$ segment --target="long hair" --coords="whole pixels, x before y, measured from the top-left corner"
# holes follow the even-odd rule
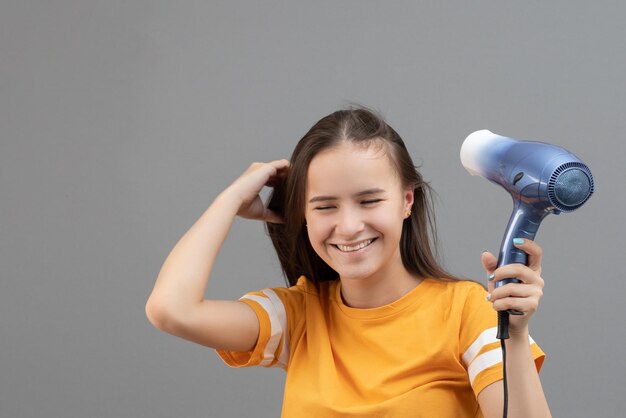
[[[315,283],[337,279],[338,275],[312,248],[306,231],[305,212],[305,194],[308,168],[314,157],[322,151],[336,146],[344,140],[357,145],[368,147],[374,144],[386,147],[388,155],[398,173],[404,188],[414,187],[414,199],[410,216],[404,221],[399,245],[403,266],[411,273],[419,277],[427,277],[443,280],[459,280],[437,263],[437,244],[435,220],[430,187],[415,167],[403,141],[396,131],[386,123],[383,117],[374,111],[359,105],[335,112],[319,120],[303,137],[296,146],[291,157],[289,170],[285,181],[275,187],[267,206],[283,217],[285,224],[266,223],[267,231],[276,250],[285,277],[289,285],[293,285],[302,274]]]

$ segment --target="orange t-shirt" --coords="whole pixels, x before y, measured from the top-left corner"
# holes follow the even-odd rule
[[[252,307],[259,319],[260,332],[257,344],[251,352],[216,351],[227,365],[234,367],[254,366],[281,367],[287,371],[282,418],[333,417],[432,417],[445,418],[482,417],[477,400],[478,393],[488,385],[502,379],[502,359],[500,343],[496,336],[497,314],[485,299],[486,291],[479,284],[468,281],[446,282],[427,278],[408,293],[393,303],[372,309],[351,308],[343,303],[340,294],[340,281],[324,282],[317,286],[302,276],[295,286],[248,293],[239,300]],[[541,368],[545,355],[531,338],[529,342],[537,370]]]

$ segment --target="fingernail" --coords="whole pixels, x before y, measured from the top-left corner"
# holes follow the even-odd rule
[[[516,245],[520,245],[524,243],[524,239],[520,238],[515,238],[514,237],[513,242]]]
[[[488,250],[483,250],[482,253],[488,252]]]
[[[486,296],[486,300],[489,301],[491,301],[492,296],[491,295],[489,292]]]
[[[492,274],[488,276],[488,280],[490,281],[494,279],[495,277],[495,273],[492,273]]]

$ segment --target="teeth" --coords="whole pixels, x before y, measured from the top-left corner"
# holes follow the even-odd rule
[[[337,247],[342,251],[347,252],[355,251],[365,247],[371,244],[373,240],[374,239],[369,239],[367,240],[362,242],[358,244],[353,246],[349,246],[338,244],[337,243]]]

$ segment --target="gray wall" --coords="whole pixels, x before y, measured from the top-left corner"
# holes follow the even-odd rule
[[[544,248],[545,297],[531,324],[531,333],[548,355],[541,377],[555,417],[621,416],[626,378],[623,347],[626,282],[619,266],[624,259],[624,144],[626,96],[625,3],[614,1],[493,2],[335,1],[293,2],[177,1],[2,1],[0,8],[0,417],[204,417],[279,416],[284,372],[272,369],[231,370],[211,351],[152,329],[144,314],[144,305],[166,254],[221,190],[252,162],[288,157],[295,143],[316,120],[353,100],[380,109],[403,137],[424,174],[438,192],[438,220],[445,265],[456,273],[486,280],[479,261],[482,249],[497,250],[512,205],[504,191],[477,177],[468,176],[457,156],[464,137],[482,127],[508,136],[552,142],[579,154],[592,169],[597,183],[597,194],[578,212],[546,219],[536,239]],[[215,298],[236,298],[247,291],[283,284],[277,260],[260,224],[238,219],[217,263],[208,291]]]

